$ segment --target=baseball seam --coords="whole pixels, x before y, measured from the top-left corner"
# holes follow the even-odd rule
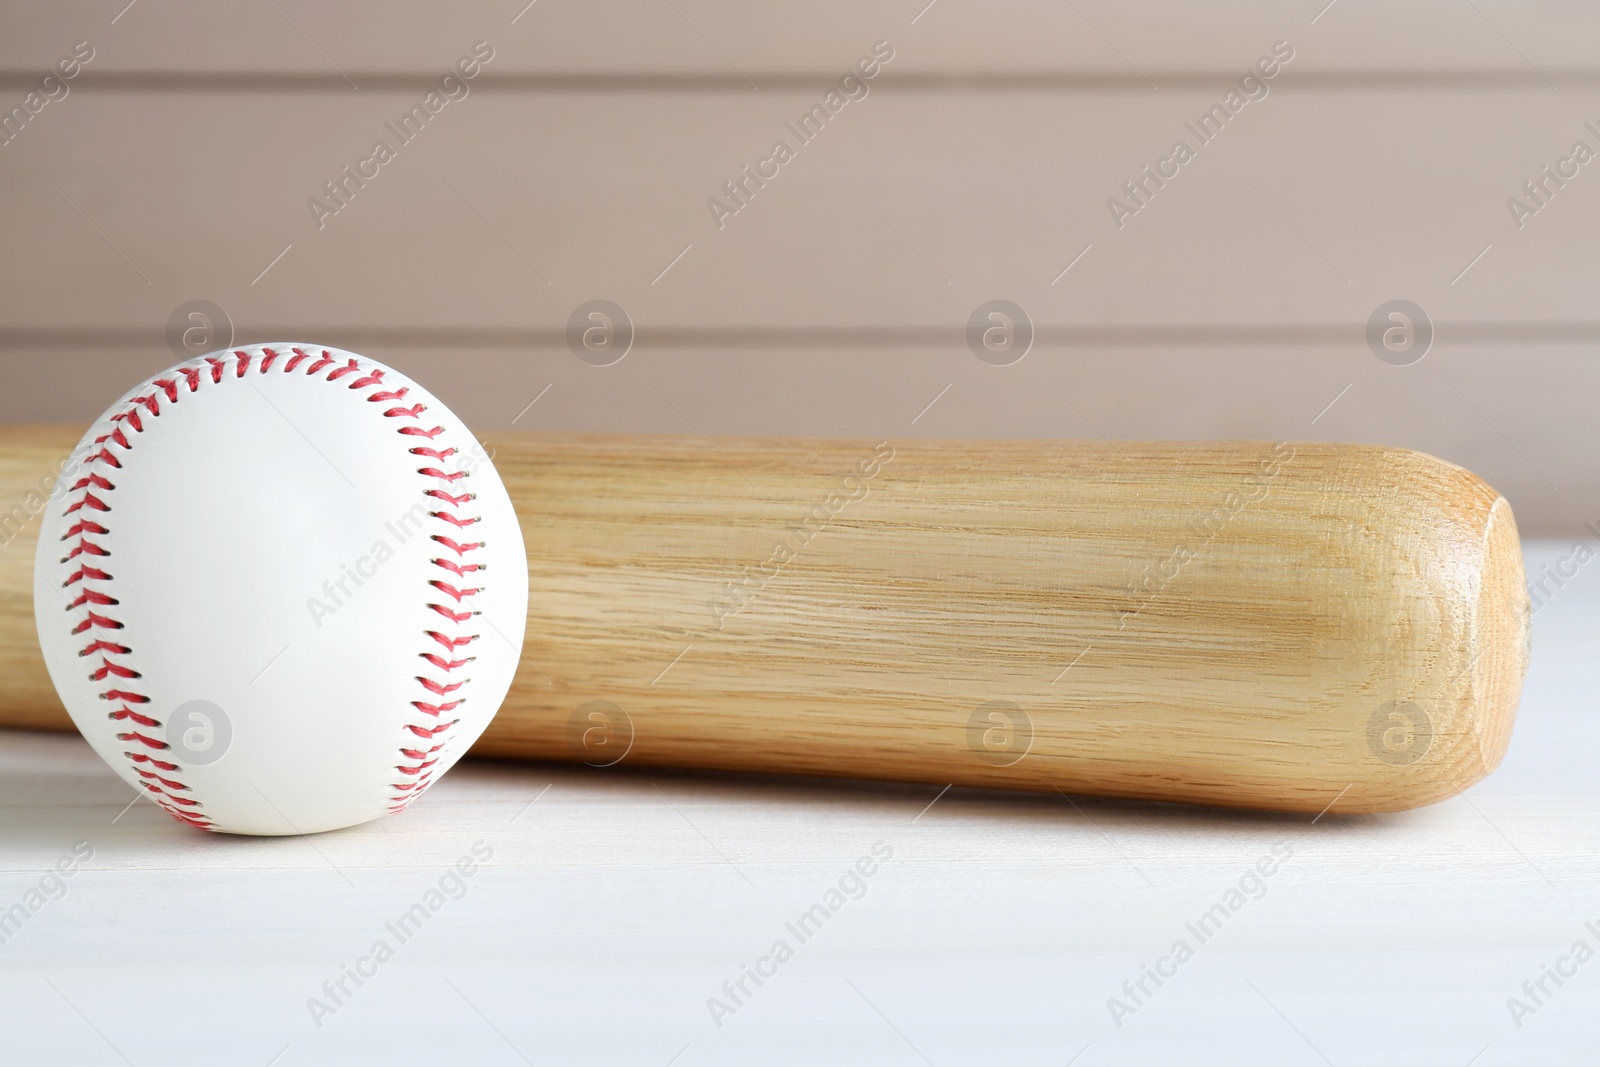
[[[456,693],[471,681],[470,674],[455,675],[476,659],[460,651],[482,635],[463,631],[479,610],[459,610],[484,588],[467,587],[487,565],[466,561],[487,542],[459,540],[482,516],[463,516],[458,509],[476,499],[475,492],[456,492],[458,482],[471,476],[471,470],[445,469],[459,449],[437,446],[446,427],[426,425],[424,402],[407,403],[410,387],[382,389],[385,372],[350,358],[342,365],[324,349],[318,359],[296,346],[280,362],[280,352],[262,347],[259,360],[243,349],[232,352],[232,379],[244,379],[254,363],[258,374],[266,374],[277,364],[286,375],[307,363],[304,374],[331,383],[356,374],[346,389],[368,389],[368,403],[391,403],[381,417],[409,420],[396,433],[425,443],[407,446],[408,455],[433,462],[416,470],[426,480],[423,495],[434,503],[427,516],[451,528],[428,536],[449,553],[428,561],[451,576],[427,579],[426,608],[440,617],[439,628],[423,630],[427,639],[444,650],[442,656],[429,645],[417,654],[444,677],[414,676],[423,693],[409,704],[419,718],[402,724],[398,781],[389,783],[388,811],[402,811],[428,788],[450,739],[444,736],[460,719],[446,717],[467,701]],[[134,450],[128,431],[143,434],[145,418],[161,417],[161,396],[174,405],[185,392],[197,393],[203,383],[222,384],[231,360],[207,355],[198,363],[176,367],[170,376],[153,379],[149,391],[128,401],[122,410],[110,416],[111,431],[93,439],[96,452],[84,462],[85,473],[68,492],[83,494],[68,505],[62,516],[77,519],[60,540],[79,539],[59,562],[78,567],[62,584],[81,588],[66,610],[85,612],[71,632],[93,638],[78,656],[100,655],[100,665],[88,678],[111,685],[98,696],[121,706],[107,715],[112,722],[133,724],[115,738],[132,747],[124,752],[145,790],[162,810],[187,825],[214,831],[213,821],[183,778],[183,766],[162,757],[172,745],[142,730],[166,732],[162,721],[146,713],[150,696],[122,686],[143,676],[126,661],[135,650],[109,637],[125,625],[103,610],[118,606],[111,572],[89,561],[109,561],[112,550],[90,537],[108,537],[112,531],[103,520],[113,510],[107,500],[117,487],[111,479],[124,466],[113,446],[125,457]]]

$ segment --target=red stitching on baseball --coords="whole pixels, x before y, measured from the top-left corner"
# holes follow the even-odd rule
[[[450,596],[459,603],[463,597],[470,597],[483,592],[481,588],[458,589],[448,583],[435,579],[427,581],[429,585]]]
[[[115,488],[112,482],[97,474],[92,473],[80,479],[72,486],[70,491],[77,491],[92,486],[107,490]]]
[[[81,633],[93,627],[116,629],[123,629],[123,623],[105,616],[97,615],[91,611],[86,613],[87,617],[76,626],[71,632],[75,634]]]
[[[484,542],[467,543],[463,544],[443,535],[430,535],[430,539],[445,546],[460,555],[484,546]]]
[[[473,616],[479,614],[479,611],[457,612],[443,605],[429,603],[428,608],[456,623],[465,622]]]
[[[369,403],[405,401],[410,388],[382,389],[384,371],[375,367],[364,372],[359,360],[350,357],[343,366],[325,349],[317,357],[291,345],[292,356],[282,361],[278,350],[262,347],[259,360],[243,349],[231,352],[235,380],[244,378],[253,363],[263,375],[278,366],[287,375],[306,363],[307,377],[332,366],[324,380],[332,383],[354,373],[357,377],[346,386],[351,390],[373,389],[365,398]],[[203,807],[199,801],[170,794],[191,790],[178,776],[183,767],[136,750],[123,753],[135,765],[146,764],[156,771],[133,768],[160,808],[179,821],[206,830],[215,829],[209,817],[189,809]],[[126,400],[126,407],[108,418],[109,432],[93,439],[100,450],[85,462],[120,471],[124,465],[111,446],[126,452],[134,449],[124,426],[141,435],[146,428],[140,409],[155,418],[162,414],[156,392]],[[86,583],[112,581],[111,573],[82,562],[62,586],[84,583],[68,610],[84,609],[84,616],[70,631],[76,636],[94,630],[121,630],[124,624],[89,607],[118,605],[118,599]],[[395,768],[416,781],[391,783],[390,812],[403,810],[432,783],[431,771],[448,742],[444,740],[426,749],[399,747],[402,757],[413,762]],[[229,361],[226,357],[205,356],[202,364],[176,367],[172,376],[154,379],[150,386],[175,405],[185,388],[195,394],[205,379],[220,385]],[[88,676],[96,682],[143,677],[135,670],[108,657],[132,655],[131,647],[96,636],[78,655],[101,654],[101,666]],[[78,539],[61,560],[64,564],[85,555],[107,558],[109,550],[87,538],[110,535],[110,529],[95,520],[80,518],[60,540]],[[148,695],[112,687],[99,694],[101,699],[124,702],[107,718],[151,729],[160,729],[163,723],[126,705],[150,703]],[[116,485],[93,470],[71,488],[82,495],[64,511],[69,515],[88,509],[105,515],[113,509],[91,490],[112,493]],[[423,493],[447,506],[428,514],[458,530],[482,521],[480,516],[459,516],[452,511],[477,498],[475,493],[456,494],[429,487]],[[452,653],[482,635],[475,633],[450,635],[427,629],[425,635]],[[156,751],[169,750],[170,744],[136,730],[115,735],[118,740]],[[418,685],[434,696],[449,695],[471,679],[448,683],[417,674]],[[476,658],[449,659],[424,650],[418,656],[440,671],[453,672]],[[429,562],[460,577],[486,569],[484,565],[436,558]],[[432,740],[461,720],[429,726],[403,722],[404,732]],[[429,537],[459,557],[484,546],[485,542],[461,543],[442,533]],[[471,471],[424,467],[417,474],[452,485]],[[481,588],[463,589],[432,579],[427,585],[452,597],[456,603],[482,592]],[[460,699],[444,703],[410,702],[416,711],[434,718],[464,703]],[[442,463],[459,453],[457,448],[415,447],[407,452]],[[426,606],[459,628],[479,611],[460,612],[429,602]],[[382,417],[418,419],[428,406],[421,402],[406,406],[383,410]],[[398,426],[399,435],[435,439],[445,427]]]
[[[423,632],[428,636],[448,649],[453,649],[464,645],[475,639],[478,635],[468,635],[464,637],[452,638],[432,630]]]
[[[141,753],[123,752],[127,758],[136,763],[147,763],[159,769],[173,771],[180,769],[177,764],[162,761]]]
[[[102,666],[90,675],[90,680],[101,681],[110,676],[136,679],[142,677],[141,673],[127,667],[113,664],[102,657]]]
[[[63,584],[65,586],[73,584],[78,581],[86,578],[90,579],[107,580],[112,576],[108,573],[84,564],[80,569],[67,579]]]
[[[476,658],[471,656],[461,660],[446,660],[433,653],[421,653],[420,656],[438,668],[448,671],[458,669]]]
[[[148,780],[158,781],[164,787],[181,791],[188,791],[189,787],[175,780],[165,778],[155,772],[142,770],[136,770],[136,774]]]
[[[399,771],[403,774],[412,775],[419,775],[435,765],[439,761],[435,760],[430,760],[414,766],[397,765],[395,769]]]
[[[436,511],[428,513],[432,516],[448,522],[460,529],[467,527],[481,521],[481,517],[470,517],[462,519],[443,512]]]
[[[443,724],[432,729],[412,724],[407,724],[405,728],[416,735],[422,737],[430,739],[446,730],[460,720],[453,720],[452,722]]]

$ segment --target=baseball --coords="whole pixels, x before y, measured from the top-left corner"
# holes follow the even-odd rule
[[[286,342],[224,350],[180,364],[132,389],[96,421],[73,454],[44,516],[34,572],[35,619],[50,677],[78,729],[113,770],[175,819],[199,829],[254,835],[301,834],[346,827],[405,809],[448,769],[486,728],[507,692],[521,655],[527,603],[526,555],[514,508],[488,455],[466,426],[429,392],[390,368],[347,351]]]

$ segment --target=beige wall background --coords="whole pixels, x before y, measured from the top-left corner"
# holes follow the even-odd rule
[[[416,375],[479,428],[900,437],[1255,437],[1379,442],[1427,450],[1478,471],[1511,498],[1525,533],[1565,533],[1600,515],[1598,422],[1600,159],[1529,200],[1522,188],[1584,144],[1600,152],[1600,9],[1579,2],[982,2],[956,0],[745,5],[699,0],[204,4],[115,0],[0,9],[0,113],[49,97],[0,147],[0,355],[8,368],[0,420],[86,422],[137,380],[186,353],[168,340],[168,320],[200,299],[223,309],[236,343],[289,339],[347,346]],[[1172,145],[1280,40],[1294,58],[1119,229],[1106,202]],[[570,351],[564,327],[575,309],[594,298],[617,303],[633,322],[633,345],[618,363],[595,367]],[[977,359],[964,336],[969,315],[991,298],[1015,302],[1033,323],[1033,347],[1010,366]],[[1419,305],[1433,326],[1432,347],[1409,366],[1379,360],[1365,337],[1373,311],[1397,298]],[[786,129],[881,40],[894,56],[809,144]],[[404,145],[388,129],[481,40],[494,57]],[[783,139],[796,155],[720,229],[705,202]],[[382,138],[396,155],[320,225],[307,203]],[[94,55],[70,81],[40,82],[83,41]],[[203,350],[229,341],[220,320]],[[1510,197],[1540,209],[1516,220]]]

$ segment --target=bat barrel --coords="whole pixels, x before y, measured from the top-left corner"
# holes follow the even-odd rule
[[[478,750],[503,755],[896,779],[1308,811],[1372,812],[1412,807],[1451,796],[1494,769],[1506,748],[1527,658],[1528,606],[1516,529],[1507,502],[1471,473],[1420,452],[1339,444],[974,442],[495,436],[489,442],[519,510],[530,555],[530,616],[525,661],[507,704]]]

